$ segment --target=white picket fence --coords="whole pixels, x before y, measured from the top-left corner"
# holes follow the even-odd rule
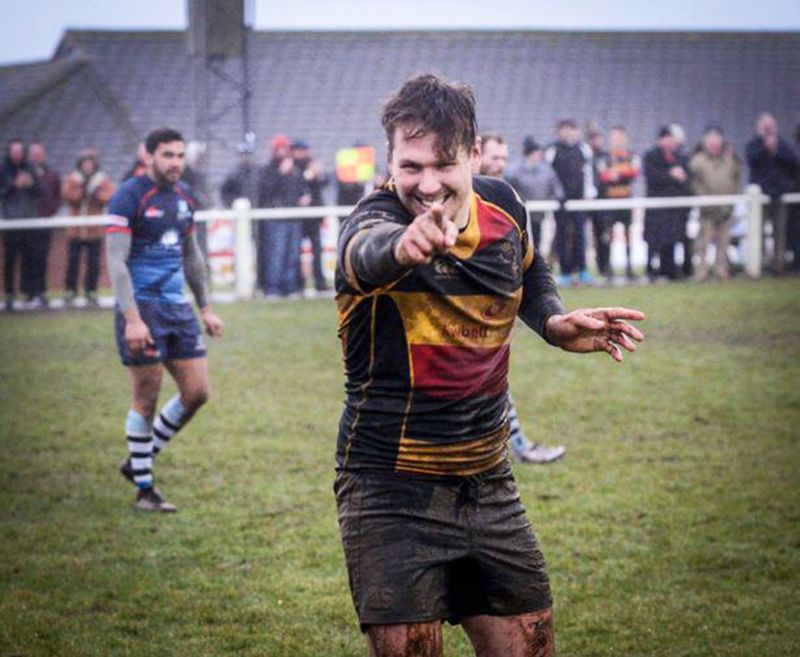
[[[242,299],[252,298],[256,282],[253,222],[286,219],[324,218],[333,219],[347,216],[353,208],[349,206],[330,206],[295,208],[251,208],[248,199],[237,199],[232,209],[212,209],[195,212],[195,220],[200,222],[221,221],[233,221],[235,235],[233,247],[234,283],[235,297]],[[750,278],[758,278],[762,272],[762,208],[769,200],[756,185],[750,185],[743,194],[733,195],[680,197],[578,200],[567,201],[564,206],[567,211],[593,212],[607,210],[631,210],[640,214],[647,208],[693,208],[715,206],[737,206],[746,208],[746,246],[745,271]],[[7,230],[57,228],[77,226],[107,225],[109,217],[105,215],[89,217],[62,217],[0,220],[0,231]],[[557,201],[533,201],[525,204],[529,212],[543,212],[550,215],[561,207]],[[781,199],[787,204],[800,203],[800,193],[785,194]]]

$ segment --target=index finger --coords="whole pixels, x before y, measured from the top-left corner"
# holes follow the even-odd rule
[[[599,308],[595,309],[595,312],[602,315],[606,319],[610,321],[623,320],[643,321],[647,318],[643,312],[633,309],[622,307],[610,307],[608,308]]]
[[[439,228],[443,228],[443,220],[444,218],[442,205],[439,203],[434,203],[430,208],[428,212],[434,222]]]

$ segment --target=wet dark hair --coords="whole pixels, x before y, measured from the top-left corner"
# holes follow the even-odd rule
[[[173,129],[164,127],[152,131],[145,137],[145,147],[148,153],[152,155],[157,149],[159,144],[177,141],[183,142],[184,140],[181,134],[177,131]]]
[[[477,133],[477,124],[475,114],[475,96],[470,86],[462,83],[451,83],[433,74],[423,74],[408,79],[402,86],[383,106],[381,122],[385,130],[391,155],[396,127],[403,126],[406,130],[406,138],[418,138],[428,134],[436,135],[435,147],[437,156],[446,159],[453,159],[461,146],[469,153],[475,144]]]

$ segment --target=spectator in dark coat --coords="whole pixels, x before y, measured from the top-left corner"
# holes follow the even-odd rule
[[[683,260],[681,272],[684,277],[691,278],[694,274],[693,260],[694,248],[694,239],[690,237],[687,229],[690,209],[684,207],[683,211],[684,223],[684,233],[680,242],[683,248]],[[669,127],[678,144],[677,151],[677,155],[688,163],[690,155],[687,149],[686,133],[683,127],[679,124],[675,123],[670,123]],[[691,178],[691,172],[687,165],[687,169]],[[691,179],[688,186],[691,188]]]
[[[772,226],[773,241],[772,267],[776,274],[782,272],[785,264],[786,240],[786,214],[782,207],[780,200],[781,195],[793,190],[800,167],[800,160],[789,142],[778,136],[777,124],[772,114],[764,113],[757,120],[756,129],[757,135],[746,145],[746,157],[750,172],[750,181],[761,186],[762,192],[770,197],[771,202],[764,207],[764,227],[768,221]]]
[[[647,180],[647,196],[653,197],[691,196],[687,157],[679,149],[679,144],[669,126],[663,126],[658,133],[658,144],[644,155],[644,174]],[[686,210],[682,208],[648,209],[645,216],[644,238],[648,245],[648,257],[647,270],[652,280],[657,274],[674,280],[679,277],[674,258],[675,245],[683,239],[686,233]],[[654,260],[657,255],[659,262],[659,269],[654,268]]]
[[[3,219],[24,219],[37,217],[38,205],[41,194],[41,185],[33,167],[28,160],[24,143],[18,139],[13,139],[8,142],[6,155],[0,174],[0,207]],[[16,263],[21,260],[20,290],[32,299],[33,295],[33,275],[35,259],[34,250],[34,231],[28,230],[3,231],[4,255],[4,282],[6,298],[5,305],[7,311],[13,310],[15,294],[14,278]]]
[[[584,142],[580,140],[580,133],[576,121],[568,118],[560,120],[557,125],[557,141],[545,150],[545,160],[550,163],[558,176],[565,193],[565,200],[595,198],[598,191],[594,185],[593,160],[591,148]],[[573,281],[573,273],[577,273],[581,282],[591,282],[586,266],[586,252],[585,231],[587,214],[580,212],[569,212],[560,209],[556,214],[556,228],[555,245],[561,271],[559,285],[570,285]]]
[[[251,144],[247,142],[242,142],[237,149],[239,160],[237,166],[225,179],[220,189],[220,196],[223,203],[226,207],[232,207],[234,201],[238,198],[247,198],[250,202],[252,207],[257,207],[258,201],[258,170],[253,160],[253,149]]]
[[[38,217],[53,217],[61,207],[61,179],[58,173],[49,166],[47,152],[41,142],[35,141],[29,145],[29,160],[35,171],[40,181],[42,194],[39,199],[37,213]],[[33,253],[31,303],[36,307],[46,308],[49,304],[47,296],[47,271],[52,235],[52,229],[34,230],[32,236],[33,243],[32,247]]]
[[[196,210],[206,210],[212,206],[212,202],[208,187],[207,174],[207,164],[206,155],[208,146],[206,142],[196,141],[189,141],[185,147],[185,166],[181,178],[191,189],[197,202]],[[196,234],[198,243],[204,256],[207,270],[207,281],[211,286],[212,280],[208,256],[208,224],[204,221],[195,220]]]
[[[323,196],[323,189],[329,184],[330,180],[321,162],[313,158],[308,144],[302,140],[295,140],[291,145],[291,154],[297,168],[302,174],[308,187],[311,207],[319,207],[324,205]],[[317,292],[326,290],[328,288],[322,267],[322,253],[321,230],[323,218],[302,219],[302,237],[308,238],[311,246],[312,256],[312,268],[314,280],[314,287]]]
[[[264,265],[263,282],[265,295],[269,298],[298,295],[300,291],[300,281],[298,276],[302,227],[300,220],[292,219],[266,220],[260,232],[261,261]],[[278,207],[287,208],[309,205],[311,199],[305,179],[296,166],[290,152],[290,140],[284,135],[276,135],[271,142],[271,161],[260,170],[258,187],[259,207],[266,208]]]
[[[253,155],[253,142],[245,140],[237,146],[238,164],[224,180],[220,190],[220,198],[225,207],[232,207],[236,199],[245,198],[249,201],[252,208],[258,208],[258,169],[254,162]],[[262,239],[261,231],[266,230],[264,221],[255,221],[252,226],[255,245],[256,267],[256,281],[258,289],[264,290],[264,277],[265,263],[261,262],[265,254],[261,249]]]
[[[787,239],[788,250],[792,253],[793,257],[791,264],[791,270],[794,272],[800,272],[800,204],[796,204],[789,205],[788,212]],[[800,124],[798,124],[795,133],[795,151],[800,154]],[[800,192],[800,167],[797,168],[795,179],[795,183],[793,187],[793,192]]]

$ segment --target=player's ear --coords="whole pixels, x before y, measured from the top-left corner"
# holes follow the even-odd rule
[[[480,171],[481,155],[481,138],[477,136],[470,153],[470,157],[471,167],[474,173],[478,173]]]

